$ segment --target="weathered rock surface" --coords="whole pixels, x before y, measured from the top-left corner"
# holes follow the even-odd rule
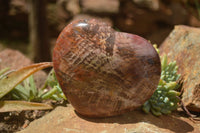
[[[31,64],[32,63],[31,60],[24,56],[23,54],[16,50],[6,49],[0,52],[0,69],[2,69],[8,67],[11,69],[15,69],[15,70]]]
[[[133,0],[133,2],[139,5],[139,6],[148,8],[152,10],[156,10],[155,11],[159,9],[159,0]]]
[[[0,70],[5,68],[7,67],[11,69],[9,70],[16,70],[29,65],[33,63],[30,59],[25,56],[20,52],[16,50],[8,49],[6,49],[0,52]],[[44,71],[40,71],[34,74],[34,78],[38,87],[41,87],[44,83],[46,79],[47,75]]]
[[[79,115],[74,111],[73,107],[69,105],[68,107],[58,107],[50,113],[43,117],[39,119],[32,122],[26,129],[19,132],[20,133],[74,133],[78,132],[83,133],[135,133],[174,133],[172,132],[182,133],[191,132],[196,133],[200,132],[200,123],[195,124],[187,118],[175,116],[175,115],[156,117],[150,114],[145,114],[140,111],[134,111],[120,116],[107,118],[86,118]]]
[[[83,8],[84,13],[85,12],[89,12],[90,10],[90,12],[99,13],[118,13],[119,9],[119,0],[81,0],[80,2]]]
[[[70,13],[71,11],[72,15],[76,15],[80,13],[81,11],[80,5],[79,4],[79,0],[67,0],[66,10],[67,9]]]
[[[160,48],[161,55],[162,54],[166,53],[168,55],[169,61],[177,61],[177,65],[179,66],[178,72],[182,75],[184,80],[183,87],[184,90],[182,99],[184,103],[188,108],[189,110],[194,111],[200,112],[200,28],[194,28],[186,26],[175,26],[175,28],[170,34],[166,40],[163,43]]]

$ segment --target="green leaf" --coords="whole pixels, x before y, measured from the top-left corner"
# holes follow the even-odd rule
[[[175,82],[170,82],[166,84],[165,87],[169,90],[173,90],[177,85],[177,83]]]
[[[41,98],[44,99],[48,99],[58,91],[57,87],[55,85],[54,88],[53,88],[47,92],[42,95]]]
[[[43,62],[45,63],[40,63],[31,65],[18,70],[7,75],[5,79],[0,80],[0,98],[1,98],[8,93],[15,87],[25,79],[32,74],[40,70],[45,68],[50,67],[52,66],[52,62]]]
[[[32,92],[34,96],[36,96],[38,92],[37,89],[36,84],[35,86],[35,82],[32,74],[29,78],[29,81],[30,89]]]
[[[45,83],[44,87],[41,89],[47,88],[45,87],[50,86],[52,88],[58,84],[58,82],[55,74],[54,69],[52,69],[49,74]]]
[[[14,89],[10,92],[13,92],[11,94],[14,99],[21,100],[19,99],[26,100],[26,102],[29,98],[29,93],[27,91],[23,91],[26,89],[20,84],[16,86],[15,89]]]
[[[31,110],[44,110],[53,109],[53,107],[49,105],[42,103],[27,102],[25,101],[0,101],[0,112],[5,112],[16,111]]]
[[[156,44],[153,45],[153,46],[159,55],[160,52]]]
[[[151,106],[149,103],[149,101],[146,101],[143,106],[143,108],[142,108],[145,113],[149,113]]]
[[[0,80],[2,78],[3,74],[9,70],[9,68],[5,68],[1,70],[0,73]]]
[[[167,55],[165,54],[162,59],[161,63],[162,71],[167,67]]]
[[[151,111],[153,115],[158,116],[162,115],[162,113],[153,109],[152,107],[151,110]]]

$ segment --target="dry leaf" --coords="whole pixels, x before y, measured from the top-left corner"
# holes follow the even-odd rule
[[[28,77],[32,74],[40,70],[45,68],[50,67],[52,66],[52,62],[43,62],[45,63],[40,63],[31,65],[20,69],[7,75],[5,79],[0,80],[0,98],[1,98],[8,93],[15,87],[25,79]]]
[[[5,112],[16,111],[31,110],[45,110],[52,109],[52,106],[42,103],[27,102],[25,101],[0,101],[0,112]]]

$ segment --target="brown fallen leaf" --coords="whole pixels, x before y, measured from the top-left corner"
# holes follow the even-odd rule
[[[52,109],[53,107],[49,105],[42,103],[27,102],[25,101],[0,101],[0,112],[5,112],[16,111],[31,110],[45,110]]]
[[[25,79],[34,73],[40,70],[48,67],[52,67],[52,62],[42,62],[44,63],[39,63],[28,66],[20,69],[7,75],[5,79],[0,80],[0,98],[1,98],[8,93],[15,87]]]

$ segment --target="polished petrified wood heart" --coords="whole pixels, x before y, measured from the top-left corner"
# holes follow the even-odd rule
[[[78,20],[73,22],[66,26],[59,36],[56,43],[53,53],[53,60],[55,72],[62,89],[70,103],[71,103],[77,112],[83,115],[97,117],[101,117],[117,115],[134,109],[140,106],[148,99],[149,99],[154,92],[158,84],[160,78],[161,68],[159,56],[153,47],[148,41],[141,37],[136,35],[115,31],[105,23],[93,19],[91,20]]]

